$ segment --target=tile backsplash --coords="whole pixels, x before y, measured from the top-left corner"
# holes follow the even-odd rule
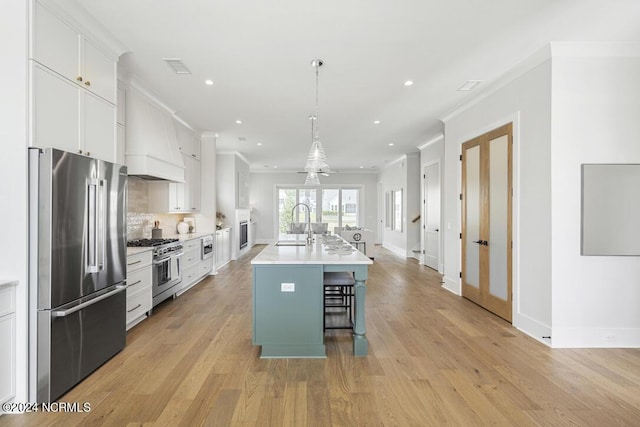
[[[150,238],[154,221],[159,221],[164,236],[173,235],[177,233],[177,224],[183,219],[183,215],[179,214],[156,214],[148,212],[148,181],[131,176],[128,177],[128,193],[127,230],[127,240],[143,238]]]

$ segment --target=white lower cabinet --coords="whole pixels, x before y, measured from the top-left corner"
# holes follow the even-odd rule
[[[228,263],[231,259],[231,228],[226,228],[216,231],[216,249],[215,253],[216,261],[216,268],[219,268]]]
[[[152,308],[152,253],[150,250],[130,255],[127,258],[127,276],[126,321],[128,330],[145,319]]]
[[[213,256],[202,260],[202,242],[201,237],[196,238],[184,241],[183,246],[184,254],[182,258],[182,281],[181,290],[177,293],[180,295],[198,283],[213,270]]]
[[[0,404],[10,400],[15,396],[16,370],[15,341],[16,343],[15,290],[14,286],[17,282],[11,282],[7,283],[0,283]]]

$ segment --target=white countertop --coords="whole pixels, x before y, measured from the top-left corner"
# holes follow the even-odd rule
[[[212,235],[216,233],[214,232],[193,232],[195,233],[175,234],[167,235],[163,235],[163,238],[176,238],[180,241],[182,242],[198,238],[209,235]]]
[[[373,264],[372,260],[357,250],[347,253],[329,251],[327,245],[323,244],[323,238],[320,236],[316,236],[316,241],[310,246],[276,246],[275,241],[270,244],[257,255],[250,263],[255,265],[259,264],[263,265],[276,264]],[[292,240],[305,241],[307,235],[297,235],[295,238],[290,235],[285,239],[280,240]]]

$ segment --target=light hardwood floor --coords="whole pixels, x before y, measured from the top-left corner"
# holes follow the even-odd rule
[[[259,359],[259,349],[252,346],[251,259],[262,247],[258,246],[238,262],[234,262],[174,301],[163,302],[149,319],[129,331],[126,348],[61,399],[66,402],[91,402],[90,413],[5,415],[0,418],[0,426],[88,425],[129,426],[144,425],[195,426],[200,425],[327,426],[530,425],[591,425],[595,426],[640,425],[640,349],[549,349],[481,308],[440,288],[440,275],[412,260],[403,260],[379,248],[367,282],[366,321],[370,356],[354,358],[349,331],[329,331],[326,336],[328,352],[327,359]]]

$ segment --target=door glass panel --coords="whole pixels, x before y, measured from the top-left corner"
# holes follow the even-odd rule
[[[489,230],[489,245],[490,257],[489,270],[490,280],[489,293],[502,299],[507,300],[507,262],[508,236],[508,186],[509,182],[508,175],[508,136],[504,135],[489,142],[490,158],[489,203]]]
[[[349,226],[353,227],[358,226],[359,206],[359,189],[343,189],[341,201],[342,201],[342,226]]]
[[[340,226],[339,221],[339,189],[322,189],[322,222],[328,223],[327,231],[333,232],[334,228]]]
[[[480,194],[480,146],[475,146],[466,150],[466,154],[465,171],[466,175],[465,198],[465,225],[466,229],[465,236],[465,280],[468,285],[475,287],[479,287],[479,251],[480,245],[474,242],[480,240],[480,203],[481,199]]]

